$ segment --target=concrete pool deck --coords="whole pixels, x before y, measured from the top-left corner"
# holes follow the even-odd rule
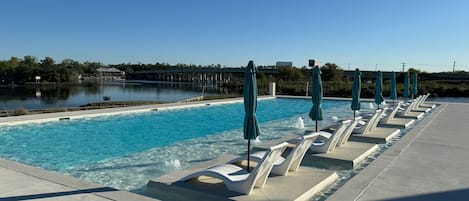
[[[136,200],[147,201],[157,200],[125,191],[121,191],[108,187],[83,181],[78,179],[53,172],[47,171],[6,160],[0,158],[0,200],[16,201],[23,200],[34,200],[38,199],[51,200],[68,200],[73,201],[77,200],[104,201],[112,200],[119,201]]]
[[[341,187],[327,199],[332,201],[347,200],[397,200],[401,201],[410,200],[466,200],[469,196],[469,176],[467,172],[469,165],[469,137],[468,133],[469,127],[469,103],[442,103],[439,107],[413,128],[389,149],[382,154],[374,161]]]

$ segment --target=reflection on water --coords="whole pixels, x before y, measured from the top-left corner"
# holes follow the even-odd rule
[[[104,96],[109,96],[112,101],[161,101],[168,102],[181,100],[202,95],[202,87],[189,84],[140,84],[118,83],[107,83],[105,84],[84,84],[77,86],[46,86],[4,87],[0,87],[0,109],[16,109],[20,108],[33,109],[56,108],[67,107],[77,107],[88,103],[101,102]],[[229,93],[220,88],[213,87],[204,89],[204,95],[212,95]]]

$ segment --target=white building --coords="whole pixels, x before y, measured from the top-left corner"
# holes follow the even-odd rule
[[[96,71],[97,77],[101,78],[99,79],[110,80],[124,80],[125,78],[125,72],[115,68],[97,68]]]
[[[276,63],[276,67],[292,67],[293,66],[292,63],[293,62],[279,61],[277,62]]]

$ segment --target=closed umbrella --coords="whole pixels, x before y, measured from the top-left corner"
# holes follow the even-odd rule
[[[318,120],[323,120],[322,110],[321,105],[322,96],[323,94],[322,89],[321,72],[318,66],[317,66],[313,68],[312,73],[312,84],[311,88],[312,94],[312,108],[309,114],[309,115],[313,121],[314,120],[316,124],[315,127],[316,133],[318,130]]]
[[[377,108],[379,109],[379,105],[384,101],[384,98],[382,94],[382,75],[381,71],[378,71],[376,75],[375,95],[375,102],[378,106]]]
[[[396,76],[394,71],[393,70],[391,74],[390,87],[390,97],[389,97],[392,101],[393,99],[393,105],[394,105],[396,98],[397,100],[396,84]]]
[[[406,100],[409,96],[410,95],[409,88],[409,72],[405,72],[404,87],[403,95],[405,100],[406,103]]]
[[[417,85],[417,74],[414,70],[412,80],[412,93],[414,97],[417,97],[418,92]]]
[[[251,139],[256,139],[259,134],[259,130],[258,123],[256,118],[257,96],[257,87],[256,74],[257,70],[254,65],[253,61],[249,61],[248,65],[246,69],[244,89],[243,94],[244,92],[244,106],[245,110],[244,127],[244,139],[248,139],[248,159],[247,170],[249,173],[250,161],[250,147]]]
[[[355,118],[355,116],[356,110],[360,110],[360,103],[361,85],[361,73],[359,69],[357,68],[354,73],[353,79],[352,92],[352,99],[351,108],[354,112],[353,113],[354,120]]]

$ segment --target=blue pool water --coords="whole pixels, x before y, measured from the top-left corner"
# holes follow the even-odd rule
[[[242,126],[244,115],[244,108],[242,103],[234,103],[191,108],[177,109],[81,119],[47,123],[0,127],[0,157],[43,168],[49,170],[56,171],[93,182],[126,190],[135,190],[144,186],[149,179],[160,176],[171,171],[214,158],[222,154],[239,154],[246,151],[246,142],[242,137]],[[288,134],[301,134],[305,131],[294,127],[298,117],[303,117],[306,128],[314,126],[314,122],[309,119],[307,115],[311,107],[311,100],[305,99],[275,99],[258,101],[257,115],[261,128],[260,141],[266,141]],[[324,121],[319,122],[320,127],[331,124],[340,119],[352,117],[349,101],[323,101]],[[362,112],[367,111],[370,103],[363,103]]]

